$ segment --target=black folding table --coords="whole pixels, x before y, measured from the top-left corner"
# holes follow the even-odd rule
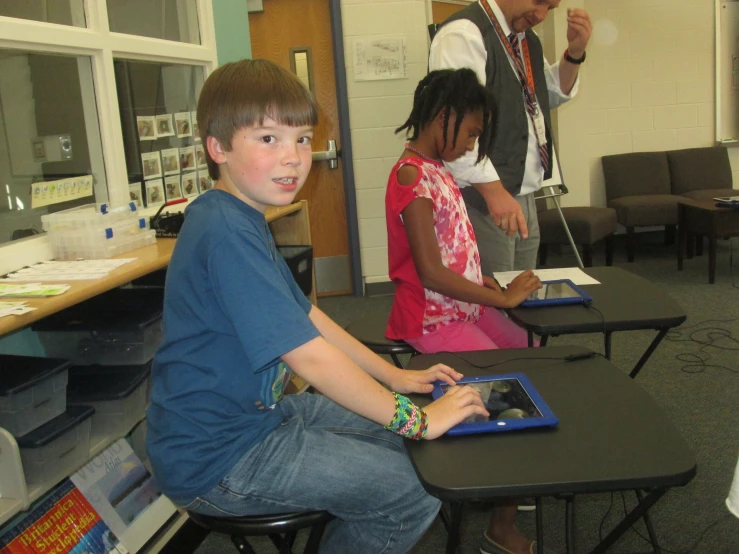
[[[652,541],[656,542],[654,529],[646,511],[671,487],[686,485],[696,473],[696,461],[688,446],[662,409],[639,385],[601,356],[579,347],[548,347],[536,349],[515,349],[415,356],[410,363],[410,368],[419,369],[438,363],[448,364],[467,376],[490,375],[515,372],[524,372],[560,420],[557,428],[539,428],[520,431],[441,438],[429,441],[406,441],[409,455],[420,480],[428,492],[451,505],[450,513],[441,513],[448,530],[447,554],[457,551],[463,503],[468,500],[535,496],[537,500],[537,538],[541,552],[544,544],[540,497],[545,496],[565,497],[566,501],[567,553],[574,553],[574,499],[577,494],[635,490],[640,503],[590,552],[603,554],[637,519],[644,518]],[[427,395],[411,395],[413,402],[424,405],[432,399]],[[565,361],[565,355],[593,355],[576,361]]]
[[[508,310],[509,318],[528,331],[528,346],[533,346],[534,334],[541,335],[541,345],[545,347],[549,336],[579,333],[604,333],[606,359],[611,359],[611,336],[613,332],[652,329],[659,332],[630,373],[631,378],[636,376],[669,330],[683,323],[687,317],[684,309],[658,286],[643,278],[617,267],[593,267],[582,270],[598,281],[600,285],[584,285],[580,287],[593,298],[591,305],[561,305],[541,307],[519,307]]]

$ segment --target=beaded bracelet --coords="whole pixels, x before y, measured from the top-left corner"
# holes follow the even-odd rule
[[[383,427],[386,429],[404,437],[415,440],[420,440],[426,436],[428,425],[428,417],[424,410],[414,404],[406,397],[393,392],[396,401],[394,417],[390,423]]]

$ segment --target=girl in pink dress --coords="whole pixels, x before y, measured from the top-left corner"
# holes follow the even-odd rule
[[[522,273],[503,291],[492,276],[482,275],[476,239],[458,185],[442,162],[455,160],[474,148],[475,140],[480,140],[480,158],[486,153],[491,131],[492,103],[489,94],[471,69],[433,71],[420,82],[415,92],[413,109],[409,118],[396,132],[407,130],[410,136],[400,159],[391,171],[386,194],[386,216],[388,235],[390,277],[397,287],[386,333],[387,338],[405,341],[422,353],[527,347],[526,333],[497,309],[515,307],[542,284],[530,269]]]

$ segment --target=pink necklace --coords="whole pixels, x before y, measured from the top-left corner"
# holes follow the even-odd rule
[[[417,149],[413,147],[408,143],[406,143],[405,146],[406,149],[416,154],[423,159],[436,163],[442,163],[440,159],[435,158],[428,156]]]

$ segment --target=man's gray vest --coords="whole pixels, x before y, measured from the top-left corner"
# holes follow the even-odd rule
[[[495,168],[506,190],[515,196],[520,192],[525,169],[525,162],[528,149],[528,123],[521,83],[495,30],[483,8],[476,2],[449,17],[441,26],[460,19],[467,19],[476,25],[480,30],[487,53],[486,70],[487,79],[486,86],[493,96],[497,106],[497,114],[493,122],[493,137],[487,153]],[[548,152],[550,161],[552,158],[551,118],[548,92],[544,70],[544,58],[541,44],[534,31],[526,30],[526,37],[529,48],[537,98],[545,120]],[[486,203],[480,194],[472,187],[463,187],[462,194],[466,203],[484,213],[488,213]],[[551,163],[546,173],[544,179],[551,177]]]

